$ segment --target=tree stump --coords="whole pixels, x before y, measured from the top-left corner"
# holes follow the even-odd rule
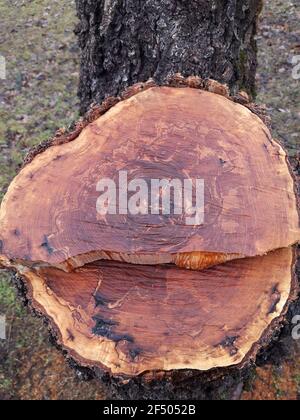
[[[178,390],[184,395],[182,383],[199,381],[200,371],[207,378],[218,378],[234,368],[241,375],[279,329],[297,292],[297,283],[295,275],[296,253],[293,246],[300,238],[296,185],[284,150],[272,137],[263,121],[264,115],[261,109],[244,100],[244,105],[237,103],[238,97],[231,97],[225,86],[195,77],[185,79],[178,75],[164,87],[155,86],[153,82],[135,85],[118,98],[110,98],[79,121],[70,133],[61,132],[53,139],[30,153],[22,170],[12,183],[2,204],[0,213],[1,265],[16,270],[26,285],[26,296],[34,310],[49,320],[50,328],[58,343],[79,366],[90,369],[96,375],[107,378],[128,396],[141,396],[135,387],[143,390],[145,396],[162,384],[173,384],[168,397]],[[201,224],[187,225],[182,222],[186,215],[119,214],[97,215],[97,182],[102,178],[115,178],[124,168],[129,173],[129,180],[178,177],[203,178],[205,182],[205,221]],[[152,397],[165,395],[161,387]],[[55,179],[60,173],[60,183]]]
[[[100,259],[108,259],[140,264],[176,263],[180,268],[201,269],[234,259],[264,255],[268,252],[295,244],[299,238],[299,221],[294,183],[285,152],[273,138],[262,120],[249,109],[222,95],[190,87],[154,87],[144,86],[138,85],[130,90],[131,97],[117,103],[101,116],[88,123],[72,142],[56,138],[51,147],[39,154],[25,166],[12,183],[2,204],[0,218],[2,248],[0,258],[26,265],[46,264],[69,270]],[[183,205],[186,193],[183,189],[186,180],[204,182],[204,206],[201,211],[205,221],[199,224]],[[103,185],[99,188],[100,180],[108,180],[114,183],[113,200],[116,204],[112,214],[96,210]],[[142,208],[136,182],[140,178],[147,186],[147,203]],[[166,181],[167,188],[162,187],[153,198],[153,180]],[[160,195],[162,189],[170,203],[165,214]],[[199,204],[194,189],[190,195],[190,208]],[[192,77],[188,83],[202,87],[201,79]],[[129,209],[132,199],[140,203],[134,207],[135,215]],[[174,181],[179,182],[180,197],[176,197]],[[46,190],[46,198],[38,205]],[[57,173],[62,177],[57,184]],[[121,202],[125,193],[125,205]],[[222,89],[217,83],[215,89]]]
[[[285,321],[288,310],[294,311],[298,285],[295,276],[296,251],[294,245],[299,239],[299,218],[296,186],[285,152],[269,133],[265,111],[248,100],[255,90],[257,19],[262,7],[262,0],[247,0],[222,2],[193,0],[188,2],[148,0],[144,2],[129,0],[111,1],[81,0],[76,2],[80,22],[76,30],[81,50],[81,68],[79,94],[82,114],[94,103],[98,103],[68,132],[62,130],[52,139],[31,151],[25,160],[24,167],[9,189],[0,210],[0,264],[17,272],[17,282],[34,310],[48,320],[50,330],[81,376],[95,375],[108,384],[113,397],[130,398],[215,398],[235,395],[258,353],[266,354],[266,347]],[[129,170],[131,178],[178,177],[186,175],[205,179],[205,219],[203,225],[186,226],[180,215],[165,216],[159,214],[147,219],[145,215],[100,217],[96,212],[97,191],[96,183],[102,176],[113,177],[121,168]],[[178,72],[202,77],[172,76]],[[150,82],[133,85],[151,78]]]

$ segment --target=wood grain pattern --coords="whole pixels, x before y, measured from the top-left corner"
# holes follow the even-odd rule
[[[272,139],[269,131],[260,119],[246,108],[214,93],[188,88],[153,87],[119,103],[81,132],[77,139],[67,144],[51,147],[38,156],[20,172],[11,185],[1,206],[0,219],[0,259],[5,266],[7,259],[28,264],[40,262],[66,269],[77,267],[102,258],[145,264],[174,263],[187,268],[201,268],[239,257],[255,256],[296,243],[300,239],[299,220],[293,179],[289,170],[285,151]],[[128,170],[129,179],[140,178],[147,180],[154,178],[205,179],[205,223],[200,226],[186,226],[182,216],[132,216],[114,215],[102,217],[96,211],[97,194],[96,187],[99,180],[106,177],[117,180],[119,170]]]
[[[114,374],[137,375],[149,370],[195,369],[204,371],[217,367],[236,365],[254,356],[259,342],[274,325],[275,320],[282,316],[291,294],[293,269],[293,250],[289,248],[273,252],[266,256],[239,260],[201,271],[183,270],[170,265],[151,267],[104,261],[91,264],[69,274],[53,268],[41,268],[37,272],[23,267],[22,274],[25,278],[33,307],[49,318],[57,333],[59,343],[83,366],[105,368]]]

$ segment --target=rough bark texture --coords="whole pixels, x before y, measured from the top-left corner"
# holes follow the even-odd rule
[[[125,88],[139,81],[144,81],[152,77],[158,83],[162,83],[171,74],[180,72],[185,76],[193,74],[227,83],[233,91],[244,89],[251,93],[255,91],[256,51],[255,37],[257,25],[257,19],[262,7],[262,0],[221,0],[217,1],[199,0],[183,1],[179,0],[75,0],[80,21],[76,30],[82,52],[81,63],[81,76],[79,92],[81,103],[81,111],[85,112],[92,102],[100,102],[108,95],[117,95]]]

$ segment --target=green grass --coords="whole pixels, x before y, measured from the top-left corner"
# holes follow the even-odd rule
[[[291,157],[295,157],[299,151],[300,139],[299,127],[300,123],[300,115],[299,111],[300,95],[299,80],[292,79],[292,71],[291,58],[295,55],[300,55],[296,48],[299,43],[297,40],[297,32],[299,35],[299,8],[296,1],[287,2],[283,0],[266,0],[262,33],[267,33],[259,42],[259,52],[258,56],[260,65],[258,84],[258,94],[257,101],[266,104],[271,115],[273,124],[273,135],[282,142]]]
[[[43,0],[27,1],[11,1],[3,0],[0,5],[0,14],[3,18],[0,31],[1,38],[0,53],[6,58],[7,80],[0,82],[0,90],[4,97],[5,105],[0,107],[0,200],[3,195],[10,181],[17,171],[26,152],[33,146],[53,135],[58,128],[68,125],[73,120],[77,118],[77,102],[76,93],[78,78],[78,52],[73,31],[76,22],[74,1],[57,1],[51,2]]]
[[[7,275],[2,274],[0,278],[0,299],[2,307],[2,311],[4,309],[6,313],[9,309],[10,309],[15,306],[15,301],[16,303],[14,288],[9,285],[8,282],[8,275]]]
[[[298,391],[300,395],[300,373],[299,373],[295,375],[294,379],[297,385]]]
[[[0,82],[0,201],[4,195],[9,184],[18,171],[24,156],[31,147],[52,136],[58,128],[68,125],[78,117],[77,92],[79,65],[79,54],[73,30],[76,23],[74,2],[69,0],[52,1],[44,0],[2,0],[0,4],[1,25],[0,30],[0,54],[6,58],[7,79]],[[30,316],[18,298],[15,288],[11,283],[9,274],[2,271],[0,275],[0,314],[5,314],[7,320],[8,340],[0,342],[0,398],[29,398],[38,392],[39,382],[43,380],[43,369],[51,363],[61,368],[61,376],[70,375],[67,366],[48,341],[48,332],[41,321]],[[73,393],[75,397],[83,390],[80,385]],[[36,360],[36,370],[27,362]],[[51,392],[55,395],[55,384],[60,381],[56,379]],[[42,396],[45,391],[41,388],[41,395],[36,396]],[[22,376],[19,369],[23,369]],[[75,383],[70,380],[70,385]],[[86,389],[85,394],[90,394]]]

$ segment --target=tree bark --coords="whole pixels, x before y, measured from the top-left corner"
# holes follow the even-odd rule
[[[262,7],[262,0],[188,0],[76,0],[79,22],[77,29],[81,51],[81,69],[79,95],[83,114],[92,102],[101,102],[105,96],[118,94],[132,84],[152,78],[161,85],[169,75],[179,72],[184,76],[198,75],[204,78],[212,78],[228,85],[233,92],[243,89],[254,95],[255,87],[255,75],[257,63],[255,38],[257,26],[257,19]]]

